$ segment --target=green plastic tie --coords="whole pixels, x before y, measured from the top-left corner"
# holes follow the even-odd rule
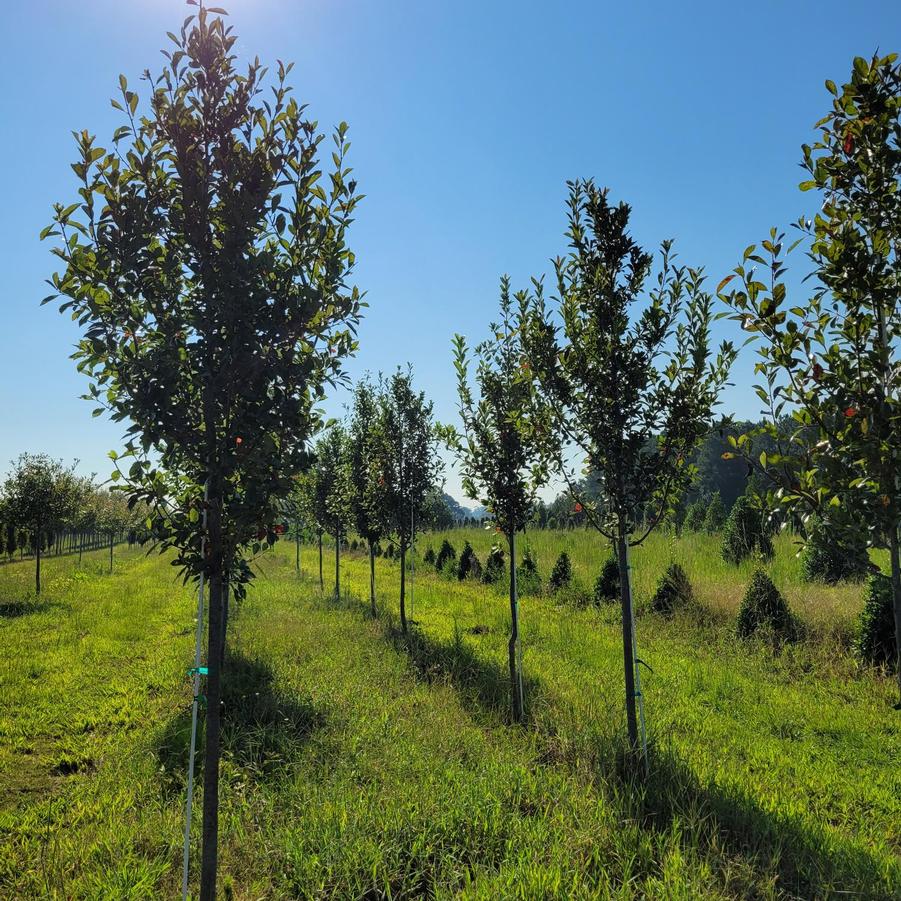
[[[198,667],[193,667],[188,670],[188,674],[192,676],[195,675],[208,675],[208,666],[200,666]]]

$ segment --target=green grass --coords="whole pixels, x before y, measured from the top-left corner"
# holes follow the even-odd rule
[[[418,563],[413,599],[414,635],[405,640],[395,626],[397,563],[378,560],[381,617],[366,615],[367,560],[346,554],[343,577],[350,593],[338,602],[321,595],[312,578],[315,551],[304,548],[304,580],[293,572],[293,547],[283,545],[259,561],[260,576],[232,622],[223,738],[221,860],[223,894],[237,898],[673,898],[896,897],[901,890],[901,824],[898,715],[889,709],[893,684],[881,675],[858,671],[842,643],[862,599],[859,585],[820,590],[799,585],[790,548],[781,545],[769,571],[812,632],[808,641],[779,653],[733,640],[730,621],[748,574],[712,560],[713,538],[694,536],[671,547],[663,538],[636,552],[633,561],[640,609],[672,555],[683,564],[709,614],[695,612],[667,620],[643,611],[637,626],[641,654],[654,670],[644,674],[654,769],[644,789],[629,781],[618,760],[622,729],[621,666],[616,609],[581,609],[545,596],[523,599],[523,616],[529,723],[522,729],[507,725],[506,601],[501,591],[430,574]],[[28,595],[29,563],[0,567],[0,898],[175,898],[179,889],[194,601],[164,560],[121,550],[112,576],[102,570],[102,552],[87,556],[81,569],[69,557],[47,562],[47,588],[40,604]],[[604,555],[584,532],[531,537],[544,577],[565,544],[578,578],[588,585]],[[492,536],[467,532],[482,558]]]

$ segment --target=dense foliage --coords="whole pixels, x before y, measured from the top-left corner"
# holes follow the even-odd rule
[[[797,639],[799,632],[799,626],[787,603],[770,578],[762,569],[757,569],[754,574],[740,606],[737,623],[737,632],[740,638],[749,638],[762,628],[777,641],[791,641]]]
[[[772,554],[772,542],[765,523],[764,514],[754,500],[746,495],[742,495],[734,504],[723,529],[721,552],[725,561],[736,565],[755,554],[768,559]]]

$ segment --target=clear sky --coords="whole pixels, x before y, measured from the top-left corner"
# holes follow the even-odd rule
[[[846,81],[853,56],[901,50],[901,4],[898,0],[847,2],[548,2],[481,0],[222,0],[238,33],[241,56],[296,61],[292,84],[324,128],[346,119],[350,123],[351,158],[364,200],[350,238],[359,260],[355,278],[370,302],[350,374],[391,369],[409,361],[443,422],[456,419],[450,340],[455,330],[480,340],[497,305],[499,275],[507,271],[519,288],[563,251],[565,179],[592,176],[633,207],[633,233],[648,248],[672,236],[683,263],[705,266],[712,288],[736,264],[745,245],[763,238],[771,224],[787,226],[820,201],[797,190],[801,143],[813,141],[813,125],[829,108],[823,80]],[[0,220],[4,276],[0,290],[0,473],[20,451],[47,452],[106,478],[111,468],[106,452],[120,446],[120,427],[90,416],[91,404],[77,399],[87,386],[68,357],[78,332],[66,317],[38,304],[56,260],[37,239],[54,203],[76,201],[71,130],[85,128],[107,141],[118,121],[109,103],[121,71],[135,87],[143,69],[159,70],[167,30],[177,31],[188,9],[181,0],[35,0],[4,4],[6,77],[0,100],[3,202]],[[758,402],[751,391],[753,354],[745,349],[721,409],[745,416],[756,415]],[[457,476],[448,472],[448,490],[462,498]],[[346,397],[329,402],[336,413]]]

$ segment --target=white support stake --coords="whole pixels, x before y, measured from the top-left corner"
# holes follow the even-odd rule
[[[201,573],[199,582],[193,682],[192,718],[188,772],[185,828],[184,833],[182,893],[182,901],[186,901],[188,892],[190,845],[190,836],[192,813],[194,770],[200,687],[203,625],[204,611],[204,572]],[[205,549],[206,541],[204,536],[201,546],[202,556]],[[206,511],[204,508],[203,519],[204,532],[206,525]],[[208,484],[205,489],[204,499],[208,501]]]

